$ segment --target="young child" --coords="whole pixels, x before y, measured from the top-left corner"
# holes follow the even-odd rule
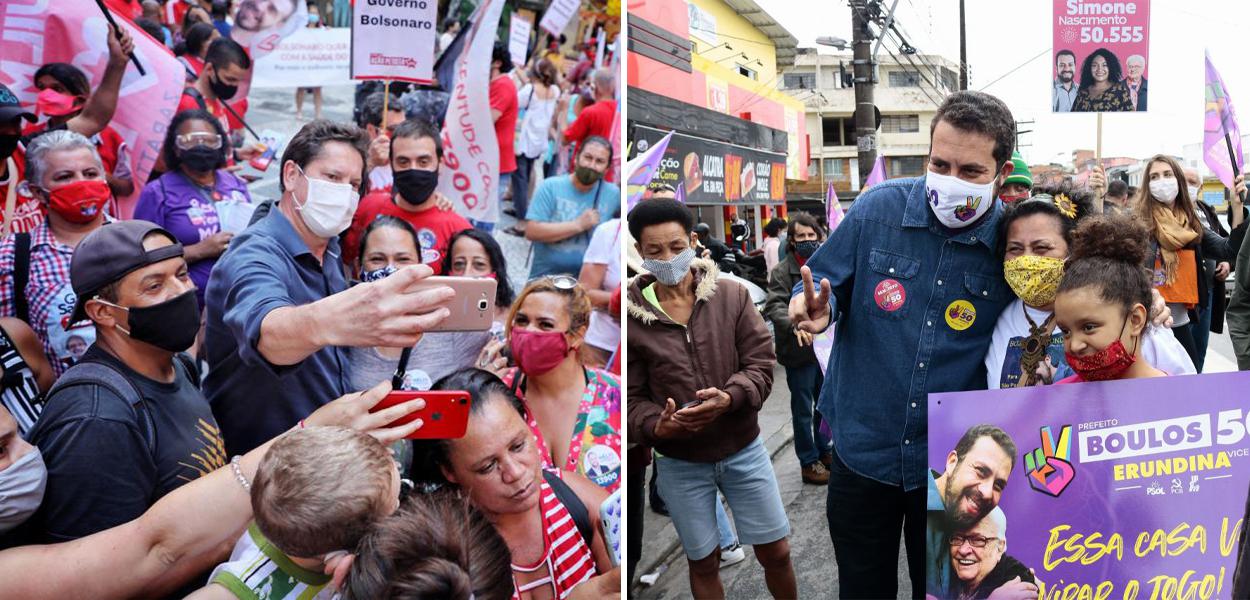
[[[1054,307],[1056,323],[1063,334],[1066,360],[1076,374],[1056,382],[1065,383],[1166,376],[1167,374],[1142,359],[1141,340],[1149,321],[1148,315],[1151,302],[1151,273],[1144,267],[1148,250],[1148,235],[1144,227],[1132,218],[1116,216],[1098,216],[1085,219],[1075,232],[1070,256],[1055,299]]]
[[[341,560],[356,547],[375,522],[395,512],[399,505],[400,483],[398,470],[389,450],[370,436],[341,427],[312,427],[289,432],[273,444],[260,464],[250,490],[254,520],[236,544],[229,561],[218,566],[209,577],[209,585],[189,597],[199,599],[236,598],[249,600],[331,598],[350,561]]]

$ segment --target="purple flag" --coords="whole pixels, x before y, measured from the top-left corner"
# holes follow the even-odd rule
[[[631,210],[643,196],[647,188],[658,169],[672,135],[672,131],[638,156],[632,159],[626,164],[627,210]],[[679,200],[685,201],[680,195],[682,186],[678,185]]]
[[[833,182],[829,182],[826,200],[828,230],[832,232],[840,223],[844,215],[844,212],[840,205]]]
[[[860,191],[862,192],[866,190],[870,187],[885,180],[885,174],[884,159],[882,156],[878,156],[874,162],[873,167]]]
[[[1240,133],[1231,99],[1220,75],[1213,65],[1208,51],[1206,58],[1204,140],[1203,150],[1204,162],[1230,190],[1234,186],[1235,173],[1242,173],[1243,157]],[[1231,158],[1229,147],[1230,140],[1232,145]],[[1235,166],[1229,159],[1236,160]]]

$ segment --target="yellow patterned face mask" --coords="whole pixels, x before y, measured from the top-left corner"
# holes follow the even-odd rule
[[[1038,307],[1050,305],[1054,301],[1059,283],[1064,271],[1065,260],[1051,257],[1032,255],[1023,255],[1004,262],[1004,277],[1015,294],[1029,306]]]

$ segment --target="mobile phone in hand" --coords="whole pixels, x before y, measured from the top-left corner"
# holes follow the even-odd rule
[[[405,439],[457,439],[465,436],[470,409],[470,395],[464,391],[419,391],[397,390],[390,393],[369,411],[376,412],[416,399],[424,399],[426,403],[425,408],[415,411],[388,424],[388,428],[407,424],[418,418],[423,419],[423,425]]]

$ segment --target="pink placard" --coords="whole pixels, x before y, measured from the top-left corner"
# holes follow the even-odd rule
[[[1054,0],[1054,6],[1051,91],[1053,112],[1141,112],[1147,109],[1149,74],[1149,0]]]

